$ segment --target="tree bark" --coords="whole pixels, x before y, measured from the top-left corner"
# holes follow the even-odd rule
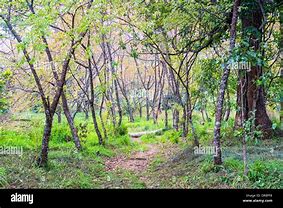
[[[214,145],[216,150],[216,154],[214,157],[214,164],[218,165],[222,164],[222,158],[221,149],[220,136],[222,117],[223,109],[223,105],[224,101],[225,91],[227,87],[227,84],[230,72],[230,67],[226,64],[225,63],[224,72],[221,79],[219,94],[217,100],[217,104],[215,117],[214,138]],[[229,53],[231,54],[234,47],[235,47],[236,33],[236,28],[238,16],[238,8],[240,4],[240,0],[235,0],[234,2],[232,20],[230,32],[230,44]]]
[[[263,139],[271,138],[270,136],[272,132],[272,123],[268,116],[266,109],[265,101],[264,92],[263,86],[257,86],[257,80],[259,80],[263,73],[263,69],[261,66],[252,64],[251,68],[247,72],[247,76],[242,78],[246,78],[246,87],[243,92],[246,94],[240,95],[241,91],[236,92],[240,97],[244,96],[247,100],[247,107],[248,117],[250,117],[254,111],[255,113],[255,124],[263,133]],[[249,43],[250,47],[255,51],[253,52],[258,52],[261,50],[260,45],[262,41],[262,30],[261,28],[263,21],[262,11],[261,10],[258,2],[253,2],[253,3],[245,1],[247,7],[245,14],[242,18],[242,25],[245,36],[249,37]],[[251,27],[257,31],[250,35],[247,33],[250,29]],[[238,120],[239,115],[236,115],[236,120]],[[241,113],[238,110],[237,113]]]
[[[48,156],[48,151],[49,141],[51,134],[52,127],[53,121],[53,117],[49,115],[46,115],[45,125],[44,130],[43,136],[41,149],[41,153],[37,160],[37,164],[42,167],[47,166]]]
[[[69,109],[67,101],[65,94],[65,91],[64,93],[63,91],[61,96],[62,102],[63,110],[69,125],[71,132],[75,145],[78,150],[81,150],[82,146],[81,148],[80,140],[79,140],[77,128],[75,126],[74,121]]]

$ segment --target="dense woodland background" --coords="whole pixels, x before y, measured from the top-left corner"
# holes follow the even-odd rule
[[[9,188],[185,188],[282,188],[283,89],[282,47],[283,43],[283,3],[277,0],[128,0],[0,0],[0,145],[2,151],[10,147],[23,148],[23,155],[0,154],[0,187]],[[208,149],[216,151],[212,154],[207,153]]]

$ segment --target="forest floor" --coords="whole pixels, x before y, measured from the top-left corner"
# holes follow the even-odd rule
[[[229,135],[229,129],[225,129],[226,136],[222,143],[223,153],[223,165],[219,166],[213,165],[213,155],[195,155],[192,146],[192,140],[189,134],[188,138],[182,138],[178,132],[172,130],[158,131],[164,124],[153,125],[152,121],[138,120],[134,123],[126,123],[127,131],[121,131],[121,135],[109,137],[106,146],[99,146],[91,122],[87,127],[87,137],[82,139],[83,151],[77,152],[72,141],[66,142],[65,138],[70,134],[67,123],[60,124],[55,123],[49,147],[49,163],[47,168],[40,168],[34,165],[40,149],[43,120],[39,114],[31,116],[15,117],[0,127],[0,148],[10,146],[23,148],[23,155],[6,155],[0,154],[0,188],[135,188],[258,188],[283,188],[283,155],[282,138],[275,138],[267,140],[252,141],[248,143],[249,175],[243,176],[243,165],[241,153],[241,144],[238,139]],[[201,146],[212,146],[212,138],[213,122],[195,126],[200,137]],[[129,137],[128,132],[156,132],[153,134],[144,134],[140,137]]]

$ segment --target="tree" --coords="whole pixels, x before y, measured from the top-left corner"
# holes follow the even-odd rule
[[[246,71],[239,75],[240,83],[245,83],[242,90],[240,86],[238,86],[237,95],[239,107],[241,102],[245,103],[244,104],[243,109],[238,109],[235,120],[246,120],[251,117],[254,112],[255,114],[255,126],[259,127],[263,134],[265,138],[270,138],[271,134],[272,127],[272,123],[267,114],[266,108],[266,104],[264,91],[264,87],[258,82],[263,75],[263,56],[264,50],[262,46],[263,34],[263,29],[265,22],[263,22],[263,5],[264,1],[256,2],[247,0],[242,2],[242,3],[245,8],[241,13],[242,26],[243,32],[243,41],[248,50],[241,49],[244,51],[248,51],[242,56],[247,57],[248,62],[251,62],[251,66],[250,70]],[[241,114],[242,110],[245,114]],[[244,115],[244,119],[242,116]]]
[[[63,91],[67,73],[72,56],[75,52],[77,46],[82,40],[86,34],[88,27],[85,21],[75,29],[75,24],[72,24],[72,28],[69,29],[72,30],[70,41],[65,57],[62,62],[61,71],[61,75],[56,82],[54,92],[52,99],[47,94],[44,90],[43,85],[35,65],[35,57],[31,57],[29,45],[33,50],[37,49],[34,44],[33,39],[30,37],[32,36],[38,40],[42,38],[42,32],[46,33],[50,31],[50,26],[56,19],[56,13],[52,13],[53,7],[60,6],[60,3],[46,4],[41,8],[41,15],[43,15],[39,17],[45,16],[46,19],[42,20],[42,18],[40,22],[34,22],[33,29],[35,30],[25,31],[27,36],[23,38],[19,32],[18,32],[13,24],[19,20],[13,16],[19,11],[16,11],[17,7],[23,5],[15,5],[14,2],[8,1],[10,2],[2,2],[7,4],[7,9],[6,13],[1,13],[0,18],[3,20],[11,34],[12,34],[18,43],[20,49],[23,53],[26,61],[33,76],[44,108],[45,118],[45,124],[43,136],[42,141],[41,153],[37,161],[39,166],[46,166],[48,159],[48,146],[52,128],[54,114],[55,114],[58,103]],[[90,9],[93,1],[87,2],[87,9]],[[30,15],[32,16],[26,19],[27,22],[30,21],[34,14]],[[76,6],[82,7],[79,2]],[[73,23],[75,20],[75,15],[73,15]],[[30,4],[33,5],[33,0]],[[25,9],[23,6],[21,9]],[[64,14],[58,14],[59,16]],[[42,47],[45,49],[46,46]],[[71,7],[75,5],[71,5]],[[50,14],[47,16],[45,15]]]
[[[214,163],[218,165],[222,163],[221,155],[220,134],[221,124],[222,118],[222,114],[224,99],[225,91],[227,87],[228,77],[229,79],[230,70],[229,63],[226,63],[224,68],[224,72],[221,79],[219,94],[217,100],[217,105],[215,117],[214,139],[214,143],[216,150],[216,154],[214,158]],[[233,8],[233,12],[231,25],[230,34],[230,44],[229,51],[230,55],[231,55],[235,46],[236,38],[236,30],[238,15],[238,9],[240,5],[240,0],[235,0]]]

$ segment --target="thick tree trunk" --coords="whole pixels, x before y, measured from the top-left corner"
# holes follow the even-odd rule
[[[177,132],[179,129],[179,111],[175,109],[173,111],[173,127]]]
[[[242,95],[240,90],[239,92],[239,87],[237,93],[240,97],[244,96],[247,100],[247,107],[248,117],[252,116],[253,112],[255,112],[255,124],[263,133],[265,139],[270,138],[272,131],[272,123],[268,116],[266,109],[264,93],[262,86],[257,86],[257,80],[259,80],[262,75],[262,67],[257,65],[251,64],[251,68],[247,72],[246,81],[246,88],[242,91],[246,94]],[[262,35],[261,27],[263,19],[261,10],[258,2],[250,3],[250,2],[246,5],[252,7],[247,9],[245,14],[242,18],[242,22],[244,34],[248,35],[247,32],[250,31],[250,28],[254,28],[257,32],[254,32],[250,37],[249,41],[250,47],[256,52],[260,52],[260,44],[262,40],[261,33]],[[238,120],[239,115],[236,115],[236,120]],[[238,114],[241,112],[237,110]]]
[[[51,131],[53,122],[53,117],[50,115],[46,115],[46,117],[44,131],[42,140],[41,153],[37,161],[38,166],[43,167],[47,166],[48,158],[48,152],[49,140],[51,135]]]

